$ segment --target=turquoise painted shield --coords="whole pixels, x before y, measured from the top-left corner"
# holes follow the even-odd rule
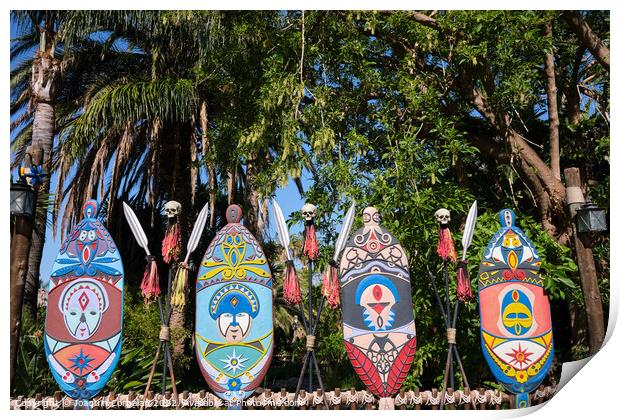
[[[235,205],[230,205],[226,214],[228,224],[218,232],[205,253],[198,275],[196,291],[196,353],[201,371],[210,388],[219,396],[235,406],[250,395],[259,384],[267,371],[273,352],[273,342],[272,277],[264,252],[252,234],[240,223],[241,209]]]

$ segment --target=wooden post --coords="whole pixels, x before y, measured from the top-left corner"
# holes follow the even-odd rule
[[[585,202],[581,188],[581,182],[579,168],[566,168],[564,173],[567,189],[567,201],[571,216],[571,220],[575,249],[575,253],[579,269],[581,284],[585,306],[588,328],[590,355],[594,355],[601,347],[605,338],[604,315],[600,294],[594,260],[589,239],[587,234],[577,232],[575,221],[576,210]]]
[[[264,392],[265,397],[267,400],[270,396],[271,398],[271,389],[266,388]],[[271,410],[273,409],[273,405],[268,401],[264,408],[266,410]]]
[[[479,403],[478,406],[480,410],[486,410],[486,403]],[[485,389],[481,388],[478,389],[480,395],[485,395]]]
[[[465,396],[466,397],[470,397],[470,402],[471,400],[471,396],[470,389],[467,387],[465,387],[463,392]],[[464,405],[464,409],[467,410],[471,410],[471,403],[465,403]]]
[[[352,410],[356,410],[357,408],[357,404],[356,402],[352,402],[350,408]],[[350,390],[350,394],[351,396],[355,396],[356,392],[355,388],[353,386]]]
[[[436,388],[432,388],[432,398],[435,399],[436,399],[437,395],[438,392]],[[438,410],[439,406],[434,404],[431,407],[432,410]]]
[[[399,392],[399,394],[400,398],[404,399],[405,397],[405,391],[401,389]],[[397,409],[404,410],[406,409],[406,403],[403,404],[397,407]]]
[[[420,395],[419,389],[417,386],[414,391],[414,396],[415,394],[416,399],[418,399]],[[415,410],[421,410],[421,404],[415,404]]]
[[[453,397],[454,396],[454,392],[453,388],[448,388],[447,391],[447,396]],[[448,411],[449,410],[454,410],[455,408],[455,403],[449,403],[451,404],[447,404]]]
[[[323,407],[326,397],[323,393],[323,389],[319,388],[317,390],[317,396],[320,397],[322,396],[324,402],[321,403],[316,405],[316,409],[318,410],[322,410],[325,408]]]
[[[334,393],[334,395],[336,399],[340,397],[341,393],[341,392],[340,388],[335,388]],[[335,410],[340,410],[340,403],[336,404],[333,404],[332,407]]]
[[[285,400],[283,401],[287,401],[287,394],[288,394],[285,387],[281,387],[280,396]],[[287,404],[288,403],[283,403],[281,407],[280,406],[280,410],[285,410],[289,408]]]
[[[129,404],[127,405],[126,409],[132,409],[133,407],[133,402],[136,398],[136,394],[135,391],[129,391],[128,396],[128,400]]]
[[[299,395],[300,396],[302,400],[306,397],[306,391],[303,389],[301,389]],[[299,408],[301,410],[307,410],[307,405],[309,404],[304,404],[306,405],[300,405]]]
[[[28,269],[28,263],[33,225],[33,221],[31,217],[17,216],[15,219],[14,232],[11,240],[10,257],[10,363],[10,392],[13,391],[15,372],[17,360],[17,355],[21,325],[21,317],[24,291]]]

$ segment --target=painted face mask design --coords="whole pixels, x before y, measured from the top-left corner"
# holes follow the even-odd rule
[[[59,309],[63,313],[65,325],[72,336],[79,340],[85,340],[91,337],[96,331],[100,323],[102,315],[106,310],[108,306],[108,298],[105,290],[94,281],[78,280],[72,285],[66,288],[64,293],[59,303]]]
[[[259,308],[257,297],[251,290],[238,283],[234,283],[223,287],[219,291],[215,293],[211,306],[211,318],[216,319],[220,334],[229,342],[236,342],[240,341],[246,337],[251,327],[252,320],[257,315]]]
[[[391,328],[395,318],[395,314],[393,310],[394,305],[398,302],[398,291],[392,282],[388,279],[379,275],[371,275],[360,282],[357,288],[356,295],[356,303],[363,307],[364,322],[371,330],[378,331],[383,331]]]

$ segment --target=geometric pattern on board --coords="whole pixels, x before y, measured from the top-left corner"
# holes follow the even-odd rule
[[[364,226],[349,237],[343,252],[339,268],[342,304],[344,344],[349,358],[358,376],[374,395],[380,398],[389,398],[396,394],[401,386],[412,364],[416,348],[416,333],[413,312],[412,296],[407,257],[402,247],[390,232],[380,226],[380,215],[374,207],[367,207],[363,212]]]
[[[273,351],[273,340],[272,277],[264,252],[254,236],[240,223],[242,214],[239,206],[232,205],[227,208],[226,216],[228,224],[219,231],[205,252],[198,274],[196,292],[196,313],[195,332],[196,354],[202,374],[211,389],[219,396],[230,403],[229,408],[235,408],[258,387],[265,374],[270,363]]]
[[[508,208],[499,212],[501,228],[490,240],[481,260],[478,277],[482,350],[489,367],[496,378],[509,392],[516,394],[517,408],[529,406],[528,393],[536,389],[545,378],[552,362],[554,353],[550,303],[544,289],[544,278],[540,273],[541,259],[534,245],[521,229],[517,228],[515,213]]]
[[[122,340],[123,302],[123,266],[117,247],[104,225],[97,219],[98,203],[89,199],[83,206],[83,218],[71,231],[63,243],[53,265],[49,285],[44,337],[45,354],[53,376],[60,387],[70,398],[77,400],[89,400],[100,392],[110,378],[120,357]]]

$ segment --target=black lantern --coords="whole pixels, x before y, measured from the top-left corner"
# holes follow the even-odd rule
[[[577,231],[580,233],[602,232],[607,230],[606,213],[604,209],[599,208],[590,202],[588,202],[576,211],[576,219]]]
[[[34,215],[35,207],[35,191],[29,185],[24,182],[11,183],[10,194],[10,211],[12,216],[32,217]]]

